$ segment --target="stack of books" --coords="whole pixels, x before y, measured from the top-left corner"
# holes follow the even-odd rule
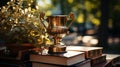
[[[91,67],[91,65],[90,60],[85,58],[85,52],[70,51],[65,52],[67,53],[59,54],[46,54],[42,55],[38,53],[34,53],[30,54],[30,60],[32,63],[32,67]]]
[[[48,54],[42,55],[38,53],[34,53],[30,54],[30,60],[32,63],[32,67],[41,67],[39,66],[46,67],[92,67],[97,64],[104,62],[106,62],[106,56],[107,55],[103,54],[103,48],[101,47],[94,47],[78,46],[67,46],[67,47],[66,51],[68,52],[61,54]]]
[[[103,48],[101,47],[93,47],[79,46],[67,46],[67,51],[74,51],[81,52],[85,52],[85,57],[86,59],[90,59],[91,61],[91,66],[93,66],[100,63],[105,62],[106,62],[106,56],[107,55],[103,54]]]

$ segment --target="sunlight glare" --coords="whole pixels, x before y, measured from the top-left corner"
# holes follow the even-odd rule
[[[44,7],[46,7],[51,4],[51,0],[37,0],[39,6]]]

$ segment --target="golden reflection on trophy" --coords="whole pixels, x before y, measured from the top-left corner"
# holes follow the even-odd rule
[[[44,19],[44,15],[46,14],[42,13],[40,15],[40,19],[42,23],[45,27],[47,31],[47,33],[48,33],[50,37],[51,35],[54,40],[54,44],[52,44],[49,48],[48,53],[65,53],[66,51],[66,46],[63,44],[61,44],[62,39],[67,33],[69,28],[73,22],[74,18],[74,14],[71,12],[68,16],[66,15],[57,15],[47,16],[47,19]]]

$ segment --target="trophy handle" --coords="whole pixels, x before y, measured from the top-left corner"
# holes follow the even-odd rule
[[[68,30],[72,24],[74,20],[74,13],[72,11],[68,16],[68,20],[72,20],[68,26]]]
[[[47,25],[46,27],[45,23],[46,22],[44,18],[45,17],[45,13],[41,12],[40,15],[40,20],[42,24],[43,24],[46,29],[47,29]]]

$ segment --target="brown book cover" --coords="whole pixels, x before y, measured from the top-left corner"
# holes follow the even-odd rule
[[[50,54],[45,55],[33,54],[30,55],[30,61],[35,62],[47,63],[52,64],[63,65],[67,65],[67,66],[75,64],[81,62],[85,60],[85,53],[83,52],[69,51],[66,52],[68,53],[60,54],[54,54],[50,55]]]
[[[99,63],[104,62],[106,62],[106,55],[104,54],[102,55],[91,59],[91,64],[92,66]]]
[[[83,61],[69,66],[67,65],[68,66],[64,65],[59,65],[55,64],[43,63],[38,63],[34,62],[32,63],[32,67],[91,67],[91,63],[89,59],[87,59]]]
[[[99,56],[101,56],[103,52],[102,53],[103,48],[101,47],[92,47],[80,46],[67,46],[67,49],[65,50],[70,51],[76,51],[80,52],[78,51],[85,52],[85,58],[93,58]]]

